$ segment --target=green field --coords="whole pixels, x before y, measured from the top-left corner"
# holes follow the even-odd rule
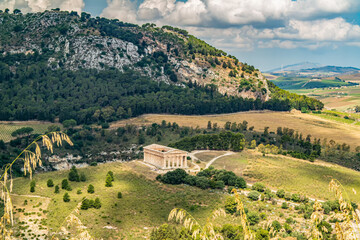
[[[202,223],[222,201],[225,196],[219,192],[210,191],[188,186],[180,186],[164,185],[146,178],[137,174],[125,164],[117,163],[109,163],[94,167],[90,167],[78,170],[84,172],[87,177],[87,182],[69,182],[73,190],[69,192],[71,201],[68,203],[63,202],[63,196],[66,191],[61,189],[59,194],[54,194],[54,187],[50,188],[45,185],[49,178],[53,179],[55,184],[60,184],[63,179],[67,178],[68,171],[60,171],[34,175],[36,183],[35,193],[30,193],[29,179],[25,178],[19,178],[14,180],[14,193],[24,195],[33,194],[51,198],[47,215],[47,225],[53,232],[57,232],[64,223],[65,218],[74,210],[84,197],[92,199],[99,197],[101,201],[102,205],[101,209],[96,209],[80,210],[78,216],[81,221],[87,228],[90,234],[97,239],[101,238],[106,239],[112,238],[116,236],[122,236],[128,239],[141,239],[145,236],[149,235],[153,228],[167,222],[168,215],[172,209],[176,207],[183,208],[189,211]],[[110,170],[114,172],[115,181],[113,183],[113,187],[105,187],[105,181],[106,173]],[[95,193],[91,194],[87,193],[87,188],[89,184],[93,184],[95,188]],[[117,199],[117,192],[122,192],[123,198]],[[111,226],[116,228],[117,230],[103,228],[103,226]],[[77,189],[81,189],[82,194],[77,194]],[[191,207],[196,210],[190,211]]]
[[[333,199],[334,195],[328,189],[328,184],[332,178],[339,180],[346,190],[352,201],[360,202],[360,195],[354,195],[353,189],[360,193],[360,172],[336,165],[323,162],[318,160],[313,163],[305,160],[300,160],[279,155],[263,156],[261,154],[251,150],[246,150],[244,152],[218,159],[213,165],[217,168],[223,168],[234,171],[236,174],[244,176],[248,181],[253,182],[259,181],[274,189],[283,189],[295,193],[304,194],[310,197],[322,199]]]
[[[279,87],[286,90],[292,90],[322,88],[340,87],[345,86],[352,86],[356,84],[349,82],[347,82],[335,79],[315,79],[307,77],[279,77],[270,81],[274,82],[278,87]]]
[[[23,121],[25,122],[0,122],[0,140],[2,140],[5,142],[7,142],[15,138],[11,137],[11,133],[20,128],[26,127],[30,127],[34,129],[34,133],[40,134],[45,133],[48,129],[49,126],[53,125],[57,125],[61,127],[61,124],[56,124],[48,122],[27,121]]]
[[[337,88],[315,89],[293,89],[289,90],[290,92],[304,95],[315,98],[323,102],[325,106],[325,108],[330,109],[335,109],[341,111],[353,110],[355,105],[360,105],[360,86],[350,86],[348,87]]]

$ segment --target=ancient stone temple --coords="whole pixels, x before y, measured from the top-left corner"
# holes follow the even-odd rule
[[[144,147],[144,161],[162,169],[181,168],[187,168],[187,152],[185,151],[180,150],[156,144],[151,144],[151,145]]]

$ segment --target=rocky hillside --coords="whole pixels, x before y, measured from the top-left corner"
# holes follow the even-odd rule
[[[24,15],[20,13],[15,14],[1,13],[0,18],[1,43],[0,50],[3,54],[12,54],[21,53],[34,55],[35,54],[46,56],[48,66],[54,69],[65,68],[70,70],[87,69],[96,69],[100,70],[113,67],[122,71],[127,68],[133,69],[155,80],[173,84],[181,85],[190,81],[202,86],[213,84],[217,86],[220,93],[229,95],[255,99],[259,98],[263,101],[268,100],[270,92],[266,80],[260,72],[252,66],[239,62],[235,57],[227,55],[226,53],[211,46],[189,34],[184,30],[166,26],[159,28],[152,24],[145,24],[141,26],[103,18],[91,18],[89,14],[83,13],[79,17],[76,12],[47,11],[42,13],[32,13]],[[15,74],[17,65],[15,61],[11,69]]]

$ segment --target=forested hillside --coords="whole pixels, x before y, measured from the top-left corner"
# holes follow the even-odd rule
[[[74,119],[79,123],[107,122],[148,113],[169,113],[192,114],[223,113],[261,109],[286,111],[294,108],[315,110],[323,108],[322,103],[314,99],[289,93],[278,88],[266,80],[258,70],[188,34],[186,31],[168,26],[158,28],[151,23],[140,26],[102,18],[91,18],[89,14],[83,13],[79,17],[75,11],[70,13],[54,10],[41,13],[21,14],[0,13],[0,42],[0,90],[0,120],[26,120],[33,119],[54,121],[58,117],[61,122],[68,119]]]

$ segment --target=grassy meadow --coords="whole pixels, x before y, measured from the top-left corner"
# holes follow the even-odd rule
[[[354,194],[353,189],[360,193],[360,172],[336,165],[317,160],[313,163],[303,160],[277,155],[261,156],[263,155],[252,150],[246,150],[235,155],[226,156],[217,160],[213,165],[216,168],[222,168],[233,171],[237,174],[243,176],[249,182],[261,182],[274,189],[283,189],[290,192],[304,194],[309,197],[321,199],[325,200],[330,199],[334,199],[334,194],[328,191],[328,187],[329,183],[332,178],[337,179],[344,187],[349,196],[352,201],[360,202],[360,194]]]
[[[32,121],[14,122],[0,121],[0,140],[4,140],[2,141],[7,142],[15,138],[11,136],[11,133],[18,129],[25,127],[30,127],[34,129],[33,133],[37,134],[41,134],[46,132],[49,126],[53,125],[57,125],[61,127],[61,124],[56,124],[49,122]]]
[[[54,187],[48,188],[46,183],[49,178],[53,179],[55,185],[61,185],[61,181],[67,177],[69,171],[60,171],[37,174],[33,178],[36,182],[35,192],[30,194],[30,180],[27,178],[18,178],[14,180],[14,193],[24,195],[38,195],[52,199],[51,200],[47,209],[46,221],[46,225],[51,232],[59,232],[64,223],[65,218],[78,206],[84,197],[91,199],[100,198],[102,205],[100,209],[79,210],[78,216],[84,226],[85,225],[91,236],[97,238],[109,239],[119,235],[127,239],[143,239],[143,236],[148,236],[153,228],[167,222],[168,215],[172,209],[176,207],[183,208],[187,210],[203,223],[213,210],[219,206],[223,201],[224,195],[217,192],[206,190],[188,186],[183,186],[164,185],[149,179],[135,172],[136,164],[131,167],[126,164],[118,163],[108,163],[93,167],[89,167],[77,170],[86,174],[87,182],[70,182],[73,191],[68,191],[71,200],[66,204],[63,200],[63,196],[66,191],[61,188],[59,194],[54,194]],[[108,170],[113,171],[115,180],[112,187],[105,187],[105,178]],[[95,193],[91,194],[87,193],[87,188],[89,184],[95,185]],[[117,193],[122,192],[122,199],[117,199]],[[82,194],[77,194],[77,190],[81,190]],[[102,228],[105,226],[112,226],[109,228]],[[13,196],[15,199],[20,196]]]
[[[316,114],[303,114],[298,111],[284,112],[260,111],[253,111],[249,112],[242,112],[230,114],[208,115],[199,115],[195,116],[183,115],[155,114],[148,114],[133,118],[112,123],[110,127],[115,128],[128,124],[145,125],[149,125],[154,122],[161,124],[162,119],[168,122],[175,122],[182,126],[206,128],[208,122],[217,123],[219,127],[224,127],[224,125],[227,121],[240,123],[245,120],[248,121],[248,126],[254,126],[254,131],[263,131],[266,126],[270,127],[269,131],[276,132],[277,127],[287,127],[295,130],[304,135],[310,134],[313,137],[323,139],[327,138],[328,140],[332,139],[339,143],[348,143],[353,149],[360,144],[360,126],[355,124],[349,124],[330,119],[326,119]]]

